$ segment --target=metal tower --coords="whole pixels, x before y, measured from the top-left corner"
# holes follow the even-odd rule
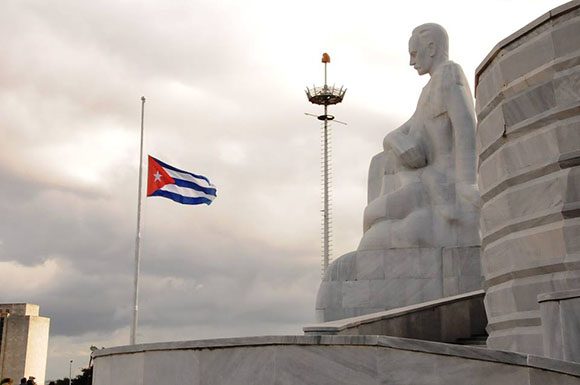
[[[327,83],[327,66],[331,59],[327,53],[323,53],[322,58],[322,62],[324,65],[324,86],[320,87],[314,86],[305,90],[308,99],[311,103],[324,106],[324,114],[316,117],[324,122],[322,136],[322,174],[323,194],[322,223],[322,274],[324,275],[328,267],[330,259],[330,253],[331,233],[330,229],[331,221],[331,212],[329,192],[330,174],[329,164],[330,162],[329,121],[334,121],[334,116],[328,114],[328,106],[337,104],[342,102],[344,95],[346,91],[343,87],[337,88],[335,86],[329,87]],[[346,124],[346,123],[335,121],[339,123]]]

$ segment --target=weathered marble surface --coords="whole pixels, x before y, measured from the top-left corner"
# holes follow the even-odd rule
[[[569,361],[580,362],[580,289],[542,294],[538,296],[538,300],[540,307],[542,327],[544,355],[551,358]]]
[[[480,263],[479,247],[442,247],[440,248],[411,248],[353,252],[345,255],[334,261],[329,267],[321,283],[316,300],[316,317],[319,322],[329,321],[363,315],[429,301],[443,297],[451,296],[480,289],[482,281]]]
[[[547,13],[498,44],[479,67],[476,74],[477,150],[479,158],[479,186],[483,203],[481,213],[482,251],[482,268],[485,278],[486,306],[489,322],[488,347],[538,354],[543,354],[542,330],[539,305],[536,298],[542,293],[580,288],[580,138],[580,1],[572,1]]]
[[[429,385],[433,384],[460,385],[468,384],[553,385],[580,384],[580,364],[566,362],[514,353],[400,338],[369,336],[279,336],[275,337],[255,337],[200,341],[189,341],[128,346],[100,350],[94,353],[94,385],[115,385],[121,377],[127,385],[180,384],[205,385],[209,384],[266,385],[278,384],[282,385],[309,384],[317,385],[336,384],[358,384]]]

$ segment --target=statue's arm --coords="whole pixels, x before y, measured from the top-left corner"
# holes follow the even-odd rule
[[[453,84],[448,95],[447,106],[448,113],[453,129],[453,134],[455,151],[456,183],[455,185],[457,204],[464,209],[469,210],[477,209],[481,204],[480,194],[476,184],[476,154],[475,141],[476,121],[472,98],[465,81],[463,84]]]
[[[405,123],[401,126],[393,130],[386,135],[383,141],[383,147],[385,151],[392,149],[396,152],[401,149],[399,143],[402,137],[404,137],[408,135],[410,129],[412,118]]]
[[[472,185],[476,183],[476,161],[475,138],[476,122],[474,109],[472,100],[469,92],[465,85],[456,83],[451,85],[447,97],[447,109],[453,130],[453,134],[455,151],[456,177],[456,182]]]
[[[402,162],[405,165],[412,168],[417,168],[424,167],[427,163],[425,153],[420,143],[416,138],[409,134],[413,119],[413,116],[411,119],[401,126],[387,134],[383,142],[383,146],[386,151],[392,150]]]

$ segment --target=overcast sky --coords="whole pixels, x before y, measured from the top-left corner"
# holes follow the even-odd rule
[[[426,22],[438,22],[449,30],[451,59],[461,64],[473,86],[474,70],[496,43],[562,2],[557,0],[417,1],[335,1],[99,0],[3,0],[0,4],[0,271],[2,275],[1,303],[26,302],[39,304],[42,315],[52,318],[47,380],[68,376],[68,360],[75,359],[73,371],[88,364],[89,345],[111,346],[128,344],[131,307],[139,150],[140,96],[146,96],[145,151],[171,165],[208,176],[218,188],[218,197],[211,206],[183,206],[162,198],[148,198],[144,204],[139,342],[149,342],[269,334],[301,334],[301,326],[314,321],[314,301],[320,277],[320,122],[303,114],[322,112],[306,100],[304,87],[323,82],[322,52],[330,53],[329,82],[348,87],[344,102],[330,111],[348,125],[333,126],[334,257],[355,249],[362,233],[362,217],[366,196],[366,174],[370,158],[381,149],[382,137],[410,117],[426,77],[419,77],[408,64],[407,45],[412,28]]]

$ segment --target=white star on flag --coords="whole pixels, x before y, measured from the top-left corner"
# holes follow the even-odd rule
[[[154,181],[157,182],[161,180],[162,174],[158,173],[160,172],[158,171],[153,175],[154,177]]]

